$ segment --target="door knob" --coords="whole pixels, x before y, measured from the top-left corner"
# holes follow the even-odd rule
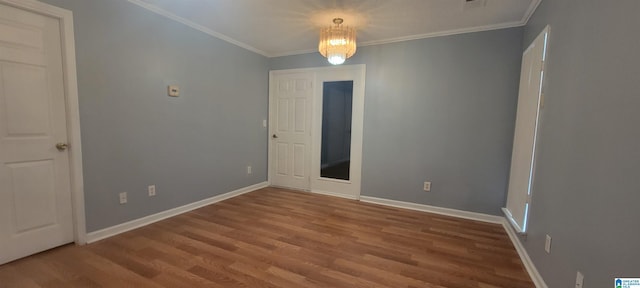
[[[68,148],[68,144],[66,143],[58,143],[55,145],[56,147],[59,151],[63,151],[67,149]]]
[[[275,134],[273,134],[272,137],[273,139],[277,139],[279,137]]]

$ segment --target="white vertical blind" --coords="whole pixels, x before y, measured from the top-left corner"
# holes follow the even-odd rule
[[[541,107],[542,89],[549,27],[546,27],[542,32],[525,51],[523,55],[515,130],[506,208],[503,209],[507,217],[518,232],[525,233],[527,229],[527,223],[531,198],[531,189],[533,178],[533,171],[535,159],[535,150],[538,127],[539,112]]]

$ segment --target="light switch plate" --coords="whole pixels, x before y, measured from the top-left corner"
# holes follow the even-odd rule
[[[550,235],[546,235],[545,244],[545,249],[546,253],[550,254],[551,244],[552,239]]]
[[[168,87],[168,95],[172,97],[179,97],[180,93],[180,89],[179,86],[175,85],[171,85],[169,86]]]

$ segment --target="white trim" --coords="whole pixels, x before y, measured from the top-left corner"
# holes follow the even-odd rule
[[[502,224],[520,257],[522,262],[531,278],[537,288],[548,288],[542,277],[536,268],[533,262],[530,258],[526,250],[518,238],[516,232],[513,228],[509,222],[509,220],[505,217]]]
[[[195,202],[182,206],[164,211],[151,215],[127,222],[96,231],[87,234],[87,242],[91,243],[129,231],[138,228],[172,217],[212,204],[234,197],[260,189],[268,187],[268,182],[263,182],[242,188],[223,194]]]
[[[358,47],[362,47],[386,44],[408,41],[425,39],[438,37],[455,35],[471,33],[504,29],[524,26],[527,22],[518,21],[516,22],[512,22],[497,24],[482,26],[471,27],[459,29],[440,31],[422,34],[411,35],[393,38],[361,42],[356,43]],[[291,51],[266,55],[271,58],[305,54],[317,52],[317,49],[306,49],[304,50]]]
[[[330,196],[348,199],[355,200],[360,200],[360,196],[358,195],[350,195],[332,192],[319,190],[315,189],[312,189],[310,192],[312,193]]]
[[[453,209],[434,206],[400,201],[380,198],[365,196],[360,196],[360,201],[364,202],[412,210],[432,213],[466,219],[497,224],[503,224],[504,218],[499,216]]]
[[[513,216],[509,210],[505,208],[502,208],[503,213],[504,213],[508,223],[510,224],[517,234],[524,235],[526,235],[526,232],[524,231],[523,230],[513,217]]]
[[[161,8],[151,4],[145,2],[141,0],[127,0],[131,3],[157,14],[182,24],[219,39],[253,52],[262,55],[266,57],[270,57],[269,54],[263,51],[245,43],[236,40],[230,37],[223,34],[210,29],[202,25],[196,23],[192,21],[176,15]]]
[[[62,58],[66,104],[66,113],[69,149],[70,172],[74,233],[74,242],[79,245],[86,244],[86,224],[84,198],[83,176],[82,167],[82,155],[78,98],[75,44],[73,20],[73,15],[71,11],[37,1],[33,0],[0,0],[0,3],[54,18],[60,20]]]
[[[306,54],[317,53],[320,55],[317,48],[313,48],[311,49],[298,50],[292,51],[288,51],[286,52],[269,54],[267,57],[272,58],[283,57],[287,56],[300,55]],[[362,44],[358,43],[357,42],[357,47],[359,47],[363,46]]]
[[[433,32],[424,34],[412,35],[394,38],[379,40],[363,42],[358,44],[358,46],[369,46],[376,45],[393,43],[406,41],[423,39],[446,36],[479,32],[504,29],[523,26],[527,23],[517,22],[509,22],[507,23],[503,23],[483,26],[471,27],[466,28],[449,30]]]
[[[522,20],[523,25],[526,25],[535,12],[539,6],[541,4],[542,0],[533,0],[533,1],[526,12]]]
[[[309,49],[290,51],[279,53],[270,53],[256,48],[250,45],[236,40],[230,37],[177,15],[164,9],[141,0],[127,0],[131,3],[157,14],[185,25],[209,35],[269,58],[306,54],[317,52],[317,49]],[[359,47],[393,43],[414,40],[453,35],[502,29],[517,27],[526,25],[542,0],[533,0],[520,21],[510,22],[448,30],[435,32],[398,37],[358,43]]]
[[[466,219],[502,225],[515,248],[525,268],[533,282],[537,288],[548,288],[542,277],[536,268],[522,244],[519,240],[516,232],[506,217],[497,216],[480,213],[452,209],[420,204],[386,199],[366,196],[360,196],[359,200],[363,202],[419,211],[432,213]],[[316,194],[321,192],[312,191]],[[339,195],[331,195],[334,196],[341,196]]]

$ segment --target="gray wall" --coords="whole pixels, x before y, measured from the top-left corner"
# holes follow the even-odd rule
[[[548,60],[545,105],[542,115],[528,239],[523,242],[529,254],[550,287],[573,287],[577,269],[585,275],[584,287],[613,287],[614,276],[640,277],[640,168],[640,110],[639,81],[640,19],[637,15],[640,10],[640,0],[601,1],[597,0],[576,0],[554,1],[543,1],[526,28],[524,41],[528,46],[547,24],[551,26]],[[551,254],[544,253],[544,238],[547,233],[553,238]]]
[[[262,120],[268,117],[268,59],[147,11],[124,0],[107,1],[46,0],[45,2],[71,10],[74,14],[82,140],[87,222],[87,231],[93,231],[265,181],[267,168],[267,131],[262,126]],[[168,84],[181,85],[181,98],[169,98],[166,94]],[[129,192],[129,204],[123,205],[118,204],[118,192]],[[149,184],[157,184],[157,196],[149,199],[146,190]],[[253,164],[253,175],[246,175],[247,164]]]
[[[518,90],[522,44],[522,28],[507,29],[418,40],[382,45],[360,47],[354,57],[344,64],[367,64],[366,73],[363,158],[362,195],[412,202],[498,215],[505,202]],[[317,53],[270,59],[270,68],[275,70],[330,65]],[[421,191],[425,180],[433,180],[432,193]]]

